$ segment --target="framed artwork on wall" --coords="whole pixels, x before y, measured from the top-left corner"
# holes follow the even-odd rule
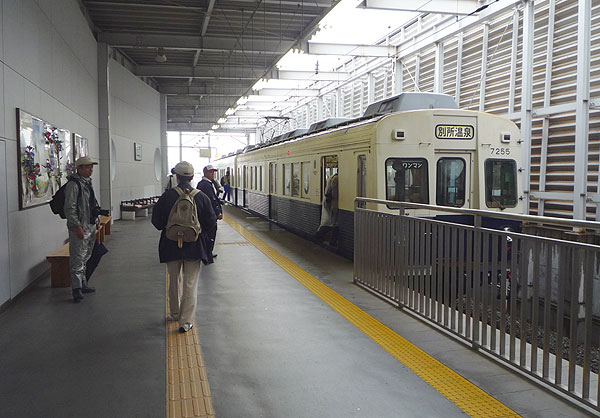
[[[17,107],[17,134],[18,144],[17,151],[18,155],[19,195],[19,208],[24,209],[40,205],[49,202],[54,194],[66,180],[66,177],[73,171],[70,134],[68,130],[58,128],[47,122]]]
[[[142,144],[136,143],[134,143],[134,160],[137,161],[141,161],[142,159]]]
[[[79,134],[73,133],[73,161],[76,161],[78,158],[83,157],[88,155],[88,142],[87,138],[83,137]]]

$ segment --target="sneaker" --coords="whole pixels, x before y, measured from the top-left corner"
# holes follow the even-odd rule
[[[179,315],[177,314],[168,314],[166,318],[167,321],[177,321],[179,319]]]
[[[189,323],[186,323],[181,326],[180,325],[179,332],[181,333],[185,333],[192,329],[193,328],[193,324]]]
[[[84,297],[80,288],[76,288],[78,289],[73,289],[72,292],[74,303],[77,303],[82,302],[80,301],[84,299]]]
[[[97,290],[93,287],[86,286],[82,287],[81,291],[83,294],[92,293],[96,291]]]

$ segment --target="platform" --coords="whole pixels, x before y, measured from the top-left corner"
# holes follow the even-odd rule
[[[197,349],[191,333],[179,342],[201,354],[207,385],[203,389],[209,396],[203,415],[225,418],[257,417],[341,417],[467,417],[459,406],[385,349],[371,332],[348,320],[344,310],[352,309],[352,315],[372,318],[396,336],[418,347],[413,357],[431,356],[485,395],[522,417],[584,417],[589,415],[410,316],[352,284],[352,263],[246,212],[226,207],[229,223],[220,220],[215,251],[218,255],[215,263],[202,268],[198,291],[198,306],[194,331],[198,344]],[[13,418],[38,417],[172,417],[177,408],[167,407],[184,391],[169,391],[169,354],[179,349],[168,349],[173,332],[165,321],[165,267],[158,263],[157,247],[158,235],[147,218],[113,223],[109,251],[96,271],[90,284],[98,289],[79,304],[73,304],[69,289],[51,289],[49,275],[19,297],[0,316],[0,369],[4,373],[0,383],[1,415]],[[325,300],[327,295],[344,304],[340,314]],[[192,391],[189,404],[196,406],[200,395]],[[491,411],[482,410],[478,416],[494,416]],[[303,271],[301,280],[293,276]]]

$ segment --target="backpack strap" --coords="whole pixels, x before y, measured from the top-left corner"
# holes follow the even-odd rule
[[[183,191],[179,186],[177,186],[172,189],[175,190],[178,194],[179,196],[183,195],[184,192]]]
[[[192,198],[196,197],[195,196],[199,191],[198,189],[194,189],[189,193]]]

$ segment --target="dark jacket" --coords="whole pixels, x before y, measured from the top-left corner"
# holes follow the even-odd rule
[[[200,259],[206,264],[212,262],[212,254],[206,251],[207,246],[205,243],[206,237],[211,235],[212,231],[216,226],[216,218],[210,200],[203,192],[196,193],[195,200],[198,214],[198,218],[202,227],[202,232],[196,242],[187,243],[183,242],[183,247],[179,248],[177,242],[166,238],[165,228],[167,224],[171,209],[177,200],[179,195],[175,189],[168,189],[160,198],[153,208],[152,219],[152,223],[157,229],[162,231],[159,243],[159,258],[161,263],[179,260],[196,260]],[[191,191],[194,188],[188,183],[181,183],[177,186]]]
[[[205,194],[207,195],[211,202],[215,215],[217,216],[222,213],[222,209],[221,204],[218,198],[213,184],[209,179],[203,178],[197,185],[197,189],[201,190]]]

